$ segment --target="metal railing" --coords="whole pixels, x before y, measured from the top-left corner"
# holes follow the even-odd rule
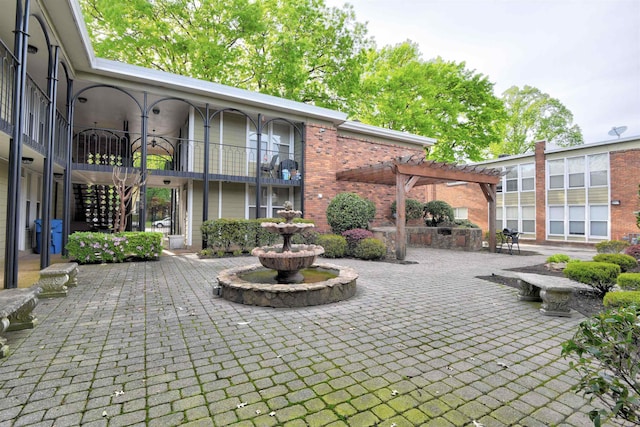
[[[0,39],[0,59],[1,63],[0,70],[0,129],[6,133],[11,134],[13,130],[13,115],[14,83],[17,61],[11,52]]]

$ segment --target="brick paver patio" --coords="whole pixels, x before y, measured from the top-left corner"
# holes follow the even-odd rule
[[[12,354],[0,361],[0,426],[227,426],[474,426],[474,421],[485,426],[591,426],[586,413],[592,408],[569,388],[576,382],[566,360],[560,357],[561,343],[572,336],[583,317],[559,318],[541,316],[537,304],[517,301],[515,289],[477,279],[477,275],[504,274],[502,268],[542,263],[547,255],[519,256],[409,248],[407,259],[419,262],[407,265],[351,260],[330,260],[334,264],[351,266],[359,272],[357,296],[341,303],[300,309],[258,308],[231,303],[212,295],[219,270],[258,261],[250,257],[201,260],[190,254],[163,257],[157,262],[80,266],[79,286],[70,290],[68,297],[41,301],[35,311],[40,323],[35,329],[7,333]],[[594,254],[582,251],[585,260]]]

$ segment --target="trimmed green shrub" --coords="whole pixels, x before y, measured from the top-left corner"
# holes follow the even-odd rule
[[[481,228],[476,224],[467,219],[455,219],[453,223],[454,226],[458,228]]]
[[[327,208],[327,219],[333,233],[340,234],[347,230],[359,228],[368,229],[369,223],[375,216],[376,208],[374,203],[354,193],[339,193],[332,199]]]
[[[312,244],[316,244],[317,239],[319,235],[319,233],[313,229],[307,228],[300,233],[294,234],[291,238],[291,242],[294,244],[305,244],[309,245]]]
[[[626,290],[628,291],[619,291],[609,292],[604,296],[603,301],[603,305],[608,308],[619,307],[624,307],[629,306],[633,304],[640,306],[640,291]]]
[[[617,283],[622,289],[627,290],[636,290],[640,291],[640,273],[621,273],[617,279]]]
[[[82,264],[101,262],[122,262],[129,258],[145,260],[156,260],[162,252],[162,233],[156,232],[124,232],[111,234],[95,232],[77,232],[70,235],[66,247],[70,258]]]
[[[454,222],[455,218],[453,208],[446,202],[438,200],[434,200],[426,203],[423,210],[423,217],[427,226],[436,227],[445,222]]]
[[[371,231],[363,229],[353,229],[345,231],[341,235],[346,238],[347,244],[347,255],[353,256],[356,247],[360,241],[364,239],[373,237],[373,233]]]
[[[631,306],[612,309],[582,322],[573,338],[562,344],[562,357],[572,356],[574,360],[570,361],[570,367],[579,375],[579,382],[571,389],[582,392],[591,401],[596,399],[607,409],[595,409],[588,414],[595,426],[599,426],[610,418],[620,418],[637,425],[640,417],[640,382],[638,378],[640,371],[640,354],[638,347],[640,340],[640,305]]]
[[[328,258],[340,258],[345,256],[347,249],[347,241],[343,236],[334,234],[324,234],[318,236],[317,240],[317,244],[324,248],[324,254],[321,256]]]
[[[360,241],[355,248],[354,253],[354,257],[365,260],[373,260],[382,259],[386,254],[386,247],[384,243],[378,239],[370,237],[372,238],[366,238]]]
[[[632,245],[626,248],[625,250],[625,254],[633,257],[637,260],[640,260],[640,244],[635,244],[637,245]]]
[[[423,203],[417,200],[413,199],[405,199],[405,218],[407,221],[411,219],[420,219],[423,215],[423,211],[424,207]],[[391,206],[391,211],[395,218],[396,212],[396,202],[394,201]]]
[[[570,257],[568,255],[564,254],[554,254],[550,256],[546,259],[547,264],[548,263],[567,263],[570,261]]]
[[[570,279],[592,286],[601,296],[610,290],[615,285],[617,277],[621,272],[620,267],[616,264],[592,261],[587,262],[569,263],[563,271],[564,275]]]
[[[631,256],[623,254],[598,254],[593,257],[593,260],[599,262],[606,262],[616,264],[620,266],[621,272],[625,272],[634,268],[638,266],[636,259]]]
[[[604,242],[600,242],[596,243],[596,251],[600,254],[618,254],[624,250],[629,247],[629,242],[625,242],[624,240],[605,240]]]

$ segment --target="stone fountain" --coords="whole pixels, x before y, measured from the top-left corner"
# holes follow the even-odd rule
[[[351,268],[322,263],[314,264],[317,256],[325,252],[319,245],[291,244],[291,237],[315,225],[306,223],[292,223],[293,219],[301,215],[300,211],[293,210],[293,204],[285,201],[284,210],[278,211],[278,215],[285,219],[284,223],[263,223],[262,227],[283,237],[283,245],[266,246],[255,248],[251,254],[259,258],[260,264],[234,268],[220,272],[216,292],[222,298],[243,304],[273,307],[300,307],[330,303],[347,299],[355,294],[358,274]]]

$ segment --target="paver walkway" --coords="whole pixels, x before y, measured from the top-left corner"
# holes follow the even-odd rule
[[[501,268],[542,263],[546,255],[518,256],[409,248],[407,259],[420,262],[408,265],[350,260],[330,260],[334,264],[353,266],[359,273],[357,296],[341,303],[301,309],[258,308],[231,303],[213,296],[216,275],[221,269],[257,262],[254,258],[200,260],[194,255],[164,256],[157,262],[80,266],[79,287],[71,289],[66,298],[41,301],[36,310],[40,323],[35,329],[7,333],[13,354],[0,361],[0,426],[126,426],[130,425],[249,426],[468,426],[475,421],[486,426],[589,426],[587,402],[570,390],[576,379],[560,355],[561,343],[572,336],[582,317],[552,318],[540,315],[537,304],[517,301],[515,289],[474,278],[478,275],[501,273]],[[594,253],[584,252],[585,260]]]

